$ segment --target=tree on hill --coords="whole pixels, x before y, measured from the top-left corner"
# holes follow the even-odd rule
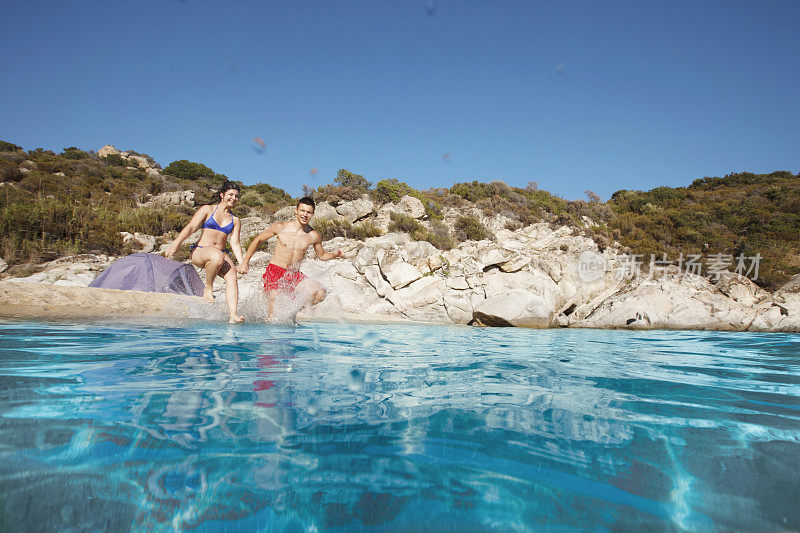
[[[373,184],[361,175],[355,174],[345,169],[340,169],[337,174],[337,176],[334,180],[335,183],[341,187],[350,187],[366,193]]]
[[[200,163],[191,162],[187,160],[178,160],[172,162],[164,169],[164,173],[177,178],[195,181],[199,179],[211,179],[217,176],[215,172],[210,168]]]

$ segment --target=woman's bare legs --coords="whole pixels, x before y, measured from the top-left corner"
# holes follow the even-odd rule
[[[231,259],[226,256],[225,262],[218,272],[225,279],[226,289],[226,299],[229,310],[230,317],[229,322],[234,323],[244,322],[244,317],[238,314],[238,285],[237,272]]]
[[[205,270],[206,274],[206,279],[204,288],[203,299],[210,303],[214,301],[213,290],[213,283],[222,266],[225,262],[225,254],[217,248],[209,247],[197,247],[192,253],[191,257],[193,262],[196,266]]]
[[[230,315],[230,322],[243,322],[244,318],[238,314],[238,282],[235,268],[231,259],[219,249],[211,247],[198,248],[192,252],[192,261],[197,267],[205,269],[206,275],[203,298],[209,303],[213,302],[213,282],[217,275],[222,276],[226,284],[226,298]]]

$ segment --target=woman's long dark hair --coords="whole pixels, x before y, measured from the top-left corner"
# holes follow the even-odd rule
[[[229,190],[233,189],[240,193],[241,193],[241,189],[239,185],[235,182],[229,180],[225,180],[219,190],[214,194],[210,200],[207,205],[212,205],[221,201],[221,195],[222,195]]]

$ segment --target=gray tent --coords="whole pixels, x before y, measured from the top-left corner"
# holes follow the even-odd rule
[[[91,283],[90,287],[157,292],[174,293],[187,295],[202,296],[204,285],[198,274],[191,265],[171,260],[157,254],[143,253],[136,253],[119,259],[113,263]]]

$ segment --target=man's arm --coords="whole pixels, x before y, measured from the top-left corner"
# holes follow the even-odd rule
[[[249,268],[249,261],[260,245],[266,242],[270,238],[276,235],[282,226],[280,223],[275,223],[266,230],[256,236],[250,244],[243,260],[237,268],[238,271],[242,274],[246,274]]]
[[[323,249],[322,245],[322,241],[321,234],[315,230],[311,232],[312,243],[314,247],[315,252],[318,258],[324,261],[330,260],[336,258],[343,258],[344,254],[342,251],[337,249],[335,252],[327,252]]]

